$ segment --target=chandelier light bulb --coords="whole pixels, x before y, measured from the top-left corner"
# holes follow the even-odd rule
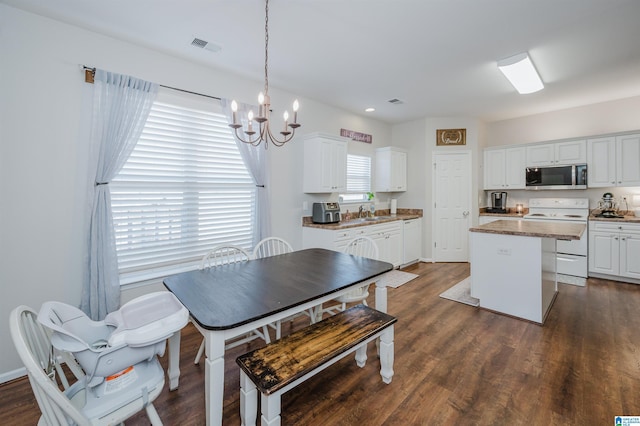
[[[252,110],[251,109],[248,113],[247,117],[249,121],[249,125],[251,125],[252,120],[253,122],[254,114]]]
[[[297,99],[295,101],[294,99],[293,105],[293,109],[294,113],[298,111],[299,107],[299,103]]]
[[[238,108],[238,105],[236,101],[234,100],[232,100],[231,104],[231,108],[234,113],[237,112]]]

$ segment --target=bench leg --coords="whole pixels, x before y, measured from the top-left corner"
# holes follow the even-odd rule
[[[393,369],[394,357],[394,328],[392,324],[387,329],[383,331],[380,337],[380,358],[381,368],[380,372],[383,382],[387,384],[391,382],[394,373]]]
[[[241,424],[244,426],[255,426],[257,414],[257,390],[255,385],[241,369],[240,374],[240,410]]]
[[[355,359],[358,366],[358,367],[362,368],[365,366],[367,358],[367,344],[364,344],[359,347],[356,351]]]
[[[261,407],[262,409],[261,426],[281,426],[281,419],[280,415],[281,411],[281,395],[278,391],[274,394],[268,395],[261,394]]]

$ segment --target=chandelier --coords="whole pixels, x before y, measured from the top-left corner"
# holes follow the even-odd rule
[[[234,99],[231,104],[232,114],[232,124],[228,124],[234,131],[236,138],[242,142],[257,146],[264,141],[266,149],[270,142],[279,148],[294,138],[295,130],[301,126],[297,121],[297,113],[299,105],[297,98],[293,103],[293,122],[289,123],[289,114],[286,110],[283,115],[284,121],[283,130],[279,132],[282,136],[279,140],[276,134],[274,135],[270,126],[270,99],[268,91],[268,43],[269,39],[268,26],[268,6],[269,0],[265,1],[265,60],[264,71],[265,75],[264,88],[264,93],[261,91],[258,97],[259,107],[258,115],[254,116],[253,110],[250,110],[247,115],[247,128],[243,129],[243,125],[238,121],[237,114],[238,107],[237,103]],[[257,124],[257,132],[254,128],[254,120]],[[242,128],[244,136],[238,131]]]

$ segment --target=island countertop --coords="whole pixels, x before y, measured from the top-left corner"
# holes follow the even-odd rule
[[[469,231],[474,232],[510,235],[545,238],[553,238],[561,240],[579,240],[586,229],[586,225],[578,223],[570,223],[558,221],[551,221],[547,222],[520,220],[516,221],[510,220],[498,220],[485,224],[470,228]]]

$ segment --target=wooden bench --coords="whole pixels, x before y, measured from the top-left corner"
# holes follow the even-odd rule
[[[358,305],[316,323],[260,348],[238,357],[236,361],[240,367],[240,410],[243,425],[255,425],[257,413],[257,390],[261,392],[262,426],[273,426],[280,425],[281,395],[353,352],[358,366],[364,367],[367,357],[367,343],[380,337],[380,345],[379,350],[381,366],[380,374],[384,383],[390,383],[393,375],[394,352],[393,347],[393,326],[397,318],[362,305]]]

